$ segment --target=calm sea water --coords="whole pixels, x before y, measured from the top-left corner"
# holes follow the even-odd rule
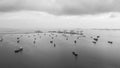
[[[3,42],[0,42],[0,68],[120,68],[120,31],[109,31],[91,30],[92,31],[86,30],[85,29],[84,34],[86,37],[79,36],[80,35],[66,35],[68,36],[68,40],[66,40],[66,36],[65,38],[62,34],[56,34],[52,35],[49,33],[43,34],[45,33],[37,34],[7,34],[3,36]],[[95,45],[93,42],[92,44],[93,38],[90,37],[95,37],[99,35],[100,37]],[[19,53],[15,53],[14,51],[20,47],[23,47],[23,51]],[[79,55],[76,57],[71,53],[74,52]],[[20,41],[18,44],[17,41],[17,37],[20,37]],[[108,41],[112,41],[113,42],[112,44],[108,43]],[[75,44],[74,42],[76,39],[77,43]],[[81,38],[77,39],[78,36],[80,37]],[[50,43],[50,41],[53,41],[53,43]],[[53,39],[50,37],[54,37]],[[54,48],[54,44],[56,45]],[[34,39],[35,40],[35,44],[34,41]],[[56,36],[57,35],[57,38]],[[35,39],[36,38],[36,41]]]

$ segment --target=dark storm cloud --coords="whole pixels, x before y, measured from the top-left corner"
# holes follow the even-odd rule
[[[58,15],[75,15],[90,14],[106,13],[109,12],[120,12],[120,0],[0,0],[0,11],[3,12],[7,11],[7,12],[11,11],[24,10],[29,10],[42,11]]]

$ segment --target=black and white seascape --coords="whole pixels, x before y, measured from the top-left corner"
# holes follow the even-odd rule
[[[120,7],[120,1],[118,0],[0,0],[0,68],[120,68]]]

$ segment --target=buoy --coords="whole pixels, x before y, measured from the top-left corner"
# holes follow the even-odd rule
[[[100,38],[100,36],[97,36],[97,38]]]
[[[21,38],[16,38],[19,39]]]
[[[76,44],[77,42],[75,39],[74,43]]]
[[[3,42],[3,38],[0,38],[0,42]]]
[[[36,42],[37,41],[33,41],[34,45]]]
[[[53,43],[53,41],[50,41],[50,43]]]
[[[92,41],[92,43],[96,44],[96,41]]]
[[[68,40],[68,38],[65,39]]]
[[[19,43],[21,41],[19,40],[16,42]]]
[[[56,44],[54,42],[54,47],[56,47]]]
[[[33,39],[36,40],[36,38]]]
[[[54,37],[50,37],[53,39],[54,39]]]

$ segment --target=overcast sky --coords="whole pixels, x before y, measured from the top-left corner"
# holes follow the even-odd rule
[[[119,25],[120,19],[120,0],[0,0],[0,27],[13,28],[120,28],[120,23]]]

